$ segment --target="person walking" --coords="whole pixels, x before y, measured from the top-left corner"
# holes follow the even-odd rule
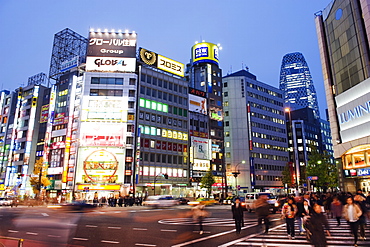
[[[244,212],[246,209],[242,205],[239,198],[236,198],[234,203],[233,203],[231,208],[232,210],[233,219],[235,220],[236,233],[239,234],[240,234],[242,225],[243,225],[244,219]]]
[[[313,209],[308,217],[307,215],[305,220],[309,222],[305,223],[308,232],[307,237],[308,235],[309,240],[313,246],[318,247],[323,247],[327,246],[327,243],[325,233],[326,232],[328,236],[330,236],[329,227],[327,219],[322,212],[322,208],[319,204],[315,204],[313,205]]]
[[[334,217],[335,217],[337,222],[337,226],[340,226],[340,220],[342,216],[343,206],[341,202],[342,201],[339,201],[338,197],[334,197],[333,200],[333,202],[331,204],[331,212],[333,216]]]
[[[346,201],[347,203],[343,208],[343,212],[342,214],[350,226],[350,228],[351,232],[354,237],[354,246],[357,246],[358,236],[359,219],[362,214],[361,207],[356,204],[355,204],[353,199],[352,197],[348,197]]]
[[[310,215],[311,213],[311,206],[309,206],[309,201],[305,199],[304,198],[303,203],[299,204],[297,202],[297,219],[299,226],[300,234],[303,235],[304,235],[305,230],[304,227],[304,218]]]
[[[268,201],[268,196],[263,194],[259,196],[259,197],[256,201],[254,207],[255,207],[255,211],[257,215],[258,219],[258,225],[261,229],[262,227],[262,221],[264,222],[265,228],[264,234],[268,234],[269,227],[270,223],[269,219],[270,213],[270,206],[267,201]]]
[[[288,198],[287,203],[284,204],[282,208],[282,218],[286,220],[286,224],[287,232],[289,239],[295,239],[295,232],[294,223],[297,212],[297,207],[294,203],[293,199],[292,198]]]
[[[192,213],[194,221],[199,225],[199,233],[202,234],[204,233],[203,228],[203,222],[204,218],[208,216],[209,215],[207,211],[203,208],[205,208],[205,205],[202,205],[200,204],[192,208]]]
[[[359,221],[360,235],[360,239],[362,240],[366,240],[365,234],[366,216],[367,212],[366,201],[365,197],[359,194],[357,194],[354,198],[354,202],[358,205],[359,205],[362,212],[362,214],[360,217],[358,223]]]

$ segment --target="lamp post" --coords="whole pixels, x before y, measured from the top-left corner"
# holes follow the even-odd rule
[[[235,178],[236,196],[237,195],[238,197],[238,190],[237,186],[238,186],[237,182],[237,178],[240,173],[240,172],[239,168],[237,171],[237,169],[240,164],[244,164],[245,162],[245,160],[242,161],[235,166],[234,171],[233,173],[232,171],[232,173]]]
[[[291,117],[291,110],[288,106],[284,109],[287,114],[288,114],[289,126],[289,131],[290,133],[291,131],[291,136],[292,140],[294,157],[295,161],[294,163],[295,167],[296,193],[297,197],[299,194],[299,181],[300,173],[298,156],[297,147],[297,143],[295,131],[293,129],[293,125]],[[289,134],[288,132],[288,141],[289,139]]]
[[[155,188],[157,177],[161,175],[162,176],[166,179],[168,179],[168,174],[166,174],[160,173],[156,175],[154,179],[154,196],[155,194]]]

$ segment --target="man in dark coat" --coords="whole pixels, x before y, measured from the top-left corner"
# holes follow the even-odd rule
[[[265,225],[265,229],[264,233],[267,234],[268,234],[269,226],[270,222],[269,221],[270,210],[270,206],[267,201],[268,199],[267,195],[262,194],[259,197],[256,201],[254,206],[255,208],[256,213],[258,217],[258,226],[262,227],[262,220],[263,220]]]
[[[236,202],[232,204],[232,210],[233,218],[235,221],[236,233],[239,234],[240,234],[241,230],[241,227],[243,223],[244,219],[244,215],[245,207],[243,207],[241,203],[239,198],[236,198],[235,201]]]

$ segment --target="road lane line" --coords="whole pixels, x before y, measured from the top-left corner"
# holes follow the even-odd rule
[[[38,233],[30,232],[26,232],[26,234],[31,235],[38,235]]]
[[[73,240],[87,241],[89,239],[83,238],[73,238]]]
[[[163,229],[161,229],[161,231],[166,232],[177,232],[177,230]]]
[[[121,229],[121,227],[108,227],[108,229]]]
[[[133,228],[133,230],[137,230],[146,231],[148,229],[142,228]]]
[[[99,226],[93,225],[86,225],[86,227],[89,227],[94,228]]]
[[[157,245],[150,244],[146,244],[136,243],[135,246],[141,246],[152,247],[156,247]]]
[[[54,235],[47,235],[48,237],[59,238],[62,236]]]
[[[41,215],[46,216],[44,217],[50,216],[46,213],[41,213]]]
[[[107,243],[118,244],[121,242],[113,241],[105,240],[101,240],[102,243]]]
[[[20,231],[12,230],[8,230],[8,232],[13,233],[18,233]]]

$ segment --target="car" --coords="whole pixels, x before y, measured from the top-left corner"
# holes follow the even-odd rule
[[[147,206],[155,208],[164,207],[170,207],[178,204],[177,200],[172,196],[168,195],[160,195],[156,196],[148,196],[146,200],[143,203],[142,202],[143,206]]]
[[[48,208],[57,209],[59,209],[63,211],[74,212],[75,212],[94,211],[97,207],[97,205],[92,204],[81,201],[73,201],[75,202],[68,203],[64,203],[53,205],[49,205]]]
[[[0,197],[0,206],[12,206],[13,201],[9,198],[2,197],[1,199]]]
[[[272,213],[276,213],[279,209],[280,208],[280,204],[276,197],[272,193],[268,192],[250,192],[252,193],[248,193],[245,195],[245,199],[246,209],[250,212],[253,210],[255,210],[254,205],[255,201],[262,195],[266,195],[268,199],[267,201],[270,206],[270,210]]]
[[[185,205],[190,201],[188,199],[184,198],[176,198],[176,202],[177,201],[179,205]]]
[[[191,201],[187,203],[190,205],[198,205],[198,204],[202,205],[206,205],[206,206],[215,204],[216,202],[216,200],[211,198],[205,198],[201,197],[201,198],[196,199],[196,201]]]

